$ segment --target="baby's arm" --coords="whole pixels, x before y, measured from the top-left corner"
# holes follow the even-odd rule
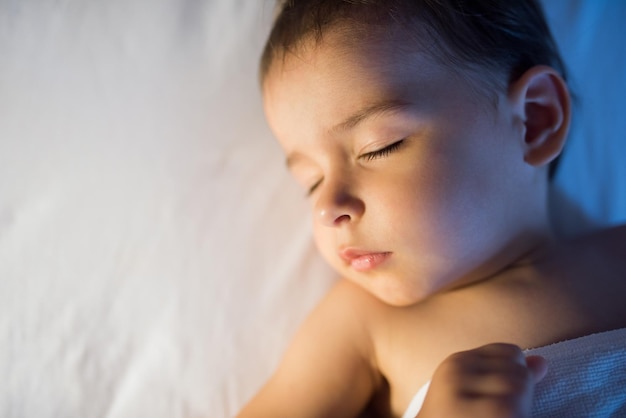
[[[534,356],[525,357],[517,346],[506,344],[490,344],[473,350],[456,353],[447,358],[436,370],[423,406],[417,418],[431,418],[435,417],[460,418],[476,417],[521,418],[530,416],[534,385],[545,376],[547,369],[544,358]]]
[[[360,314],[359,304],[363,302],[349,285],[341,282],[333,288],[329,294],[304,323],[291,344],[276,373],[262,389],[241,412],[238,418],[276,418],[287,417],[310,418],[356,417],[370,399],[376,387],[376,376],[372,367],[369,337],[364,326],[367,322]]]

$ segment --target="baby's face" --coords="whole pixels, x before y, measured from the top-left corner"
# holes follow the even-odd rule
[[[276,63],[264,82],[264,106],[269,124],[286,153],[289,168],[308,195],[312,208],[315,241],[324,258],[343,276],[358,283],[385,302],[395,305],[410,305],[444,288],[455,287],[494,273],[510,262],[505,253],[513,246],[517,220],[524,208],[522,188],[529,176],[530,167],[523,161],[522,130],[510,111],[506,94],[499,95],[497,104],[480,97],[464,80],[422,53],[399,51],[392,41],[369,42],[340,40],[339,36],[327,36],[322,45]]]

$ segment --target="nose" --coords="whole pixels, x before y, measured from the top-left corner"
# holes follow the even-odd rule
[[[360,218],[364,212],[365,206],[363,201],[357,197],[354,193],[350,192],[348,187],[344,183],[340,182],[331,183],[327,181],[322,186],[321,192],[315,206],[315,211],[319,222],[326,226],[333,227],[339,226],[345,223],[353,222]]]

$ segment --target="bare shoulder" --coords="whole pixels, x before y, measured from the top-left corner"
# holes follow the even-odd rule
[[[568,246],[562,259],[565,266],[562,270],[567,273],[561,284],[561,293],[572,296],[577,302],[576,311],[585,315],[579,322],[587,321],[588,333],[597,332],[626,327],[626,306],[623,302],[623,296],[626,292],[626,226],[617,226],[599,230],[572,240]]]
[[[365,407],[376,392],[381,381],[376,369],[368,323],[374,303],[371,297],[355,285],[340,280],[329,292],[304,322],[296,334],[275,374],[243,410],[238,417],[312,417],[356,417]]]
[[[626,244],[626,224],[603,229],[592,236],[598,243],[601,247],[608,255],[615,256],[621,261],[626,262]]]
[[[575,249],[582,249],[587,257],[591,257],[595,259],[602,259],[605,264],[613,269],[622,269],[626,268],[626,225],[620,225],[602,229],[574,239],[573,243]]]
[[[363,357],[368,359],[370,369],[378,376],[376,352],[375,348],[378,329],[384,324],[388,322],[389,317],[393,315],[394,308],[381,301],[361,287],[343,278],[335,284],[313,312],[303,327],[301,332],[317,332],[318,327],[323,329],[324,334],[329,336],[332,331],[341,345],[350,345]]]

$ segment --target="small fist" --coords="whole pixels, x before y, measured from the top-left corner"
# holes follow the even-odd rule
[[[546,361],[540,356],[525,357],[519,347],[509,344],[496,343],[487,345],[471,350],[453,354],[443,361],[436,370],[433,376],[429,390],[418,418],[431,418],[435,417],[456,418],[478,417],[483,418],[515,418],[530,417],[534,385],[544,377],[547,371]]]

